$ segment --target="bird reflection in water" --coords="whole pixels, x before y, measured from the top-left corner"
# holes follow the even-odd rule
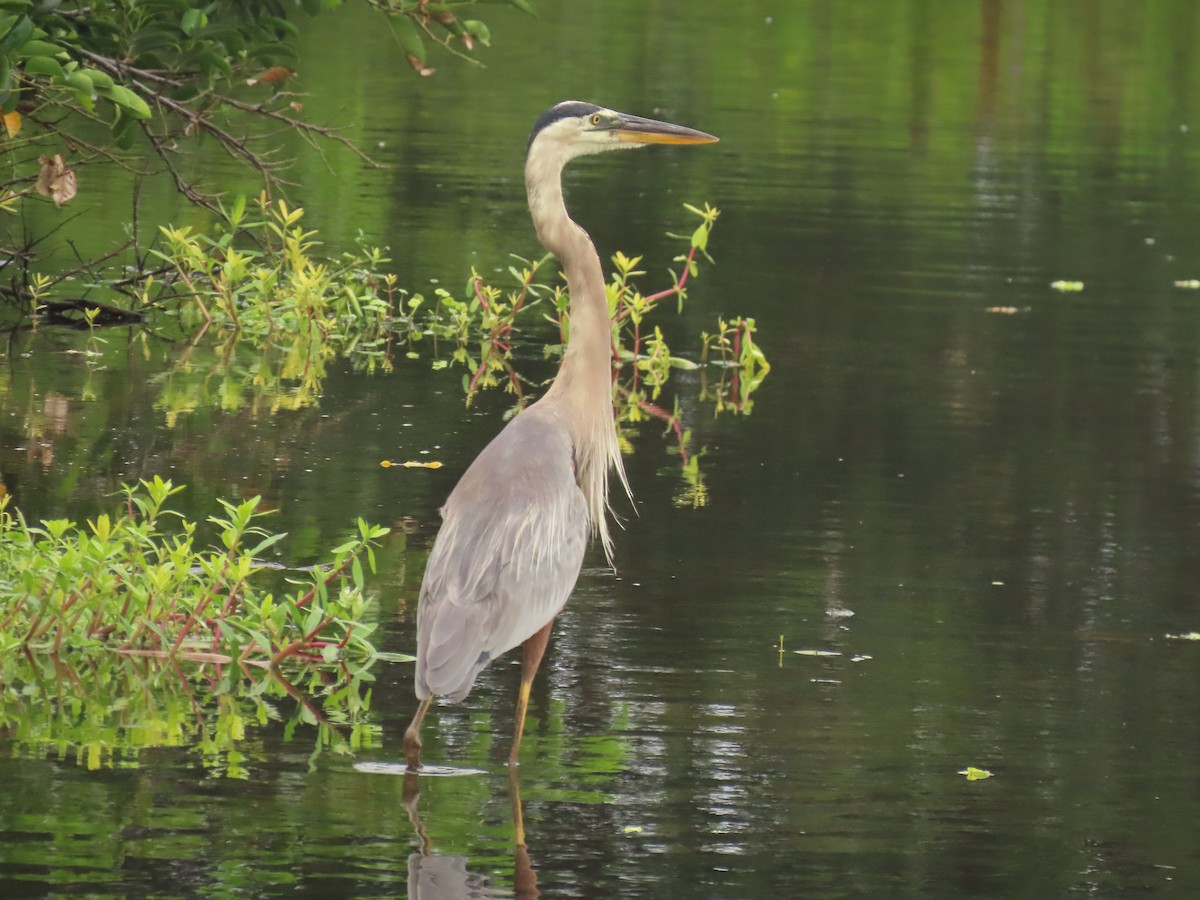
[[[526,843],[518,770],[511,766],[509,775],[514,835],[514,873],[512,890],[490,885],[488,877],[468,871],[466,856],[434,853],[432,840],[418,809],[420,791],[419,776],[411,770],[405,774],[404,804],[420,843],[420,849],[408,857],[408,900],[499,900],[504,897],[519,900],[535,900],[541,896]]]

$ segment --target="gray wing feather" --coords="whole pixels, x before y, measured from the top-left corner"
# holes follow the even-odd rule
[[[494,658],[525,641],[556,616],[566,602],[578,577],[589,533],[587,504],[575,480],[571,442],[565,426],[551,410],[542,410],[535,404],[508,424],[467,470],[442,509],[443,523],[426,568],[418,608],[418,657],[415,678],[416,694],[423,699],[431,693],[458,701],[468,694],[479,672]]]

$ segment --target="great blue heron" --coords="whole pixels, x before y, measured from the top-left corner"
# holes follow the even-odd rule
[[[621,113],[588,103],[566,100],[543,113],[534,126],[527,148],[525,177],[530,213],[540,242],[557,257],[566,275],[570,298],[570,337],[558,373],[544,396],[513,419],[483,450],[461,478],[441,510],[443,522],[427,564],[419,600],[415,692],[421,704],[405,734],[405,753],[410,770],[420,768],[420,726],[435,696],[458,702],[468,695],[480,671],[502,653],[522,644],[522,670],[510,764],[517,763],[530,689],[548,641],[553,621],[565,604],[578,578],[589,535],[599,535],[610,566],[613,548],[606,520],[608,474],[613,467],[628,493],[629,488],[620,457],[612,401],[610,324],[601,262],[587,233],[569,217],[563,198],[560,172],[568,161],[579,156],[652,144],[697,144],[717,141],[713,136],[684,127]]]

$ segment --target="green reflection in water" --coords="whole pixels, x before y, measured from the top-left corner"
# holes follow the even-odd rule
[[[40,759],[48,756],[72,761],[86,769],[135,768],[154,758],[151,751],[181,747],[210,775],[238,779],[251,779],[266,757],[258,731],[269,723],[282,724],[285,740],[291,741],[299,725],[316,726],[300,733],[313,742],[313,753],[347,754],[373,749],[379,742],[379,726],[369,717],[371,690],[358,678],[347,683],[316,672],[302,678],[277,672],[248,672],[242,677],[230,676],[230,667],[199,666],[100,651],[80,661],[21,653],[7,653],[0,674],[0,726],[16,758]]]

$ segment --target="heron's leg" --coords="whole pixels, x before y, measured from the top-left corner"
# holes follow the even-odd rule
[[[530,693],[531,686],[547,646],[553,623],[553,619],[522,644],[522,672],[517,705],[514,737],[508,761],[511,766],[519,763],[519,752]]]
[[[404,735],[404,745],[407,764],[410,771],[415,771],[419,769],[421,764],[421,751],[422,743],[420,737],[420,731],[423,720],[434,699],[435,695],[431,694],[421,702],[415,715]]]

